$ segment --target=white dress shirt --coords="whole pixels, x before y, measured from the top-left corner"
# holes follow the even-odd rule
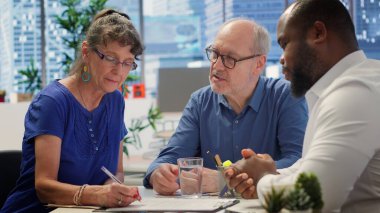
[[[278,170],[279,175],[266,175],[259,182],[257,187],[259,199],[263,201],[264,194],[270,190],[271,186],[288,185],[293,185],[301,172],[312,172],[317,175],[321,185],[324,204],[323,212],[380,212],[380,61],[367,59],[362,51],[357,51],[346,56],[330,69],[325,75],[320,78],[306,94],[309,110],[309,120],[306,130],[302,158],[289,168]]]

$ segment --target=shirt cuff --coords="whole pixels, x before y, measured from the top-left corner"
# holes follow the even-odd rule
[[[257,194],[260,201],[263,205],[265,202],[265,198],[264,200],[265,194],[266,194],[270,191],[274,181],[273,180],[277,175],[267,173],[269,174],[265,174],[258,182],[256,187],[257,191]]]
[[[149,173],[148,175],[147,173],[143,180],[143,185],[144,187],[149,189],[153,188],[149,181],[152,173]]]

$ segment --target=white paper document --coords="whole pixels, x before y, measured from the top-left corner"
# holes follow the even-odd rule
[[[239,205],[235,205],[227,208],[226,211],[226,212],[233,213],[265,213],[267,212],[262,206],[259,200],[257,199],[241,199]]]
[[[171,197],[167,198],[159,197],[154,198],[145,198],[140,202],[135,202],[126,207],[118,208],[110,208],[105,211],[109,211],[118,212],[139,211],[192,211],[196,212],[205,211],[217,211],[215,210],[226,208],[239,202],[239,200],[235,199],[208,198],[201,198],[195,199],[185,198]]]

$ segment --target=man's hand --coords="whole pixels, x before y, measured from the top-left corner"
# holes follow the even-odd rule
[[[153,187],[154,190],[158,193],[164,195],[171,195],[175,193],[179,188],[179,185],[176,180],[177,180],[178,175],[179,171],[178,170],[178,166],[173,164],[164,163],[154,170],[150,178],[150,183]]]
[[[242,149],[241,151],[241,155],[242,155],[244,159],[246,159],[256,154],[255,153],[252,149]]]
[[[219,190],[219,181],[223,181],[224,183],[224,180],[220,180],[219,175],[219,171],[210,169],[204,167],[202,173],[202,192],[210,193],[211,192],[218,192]]]
[[[246,173],[242,173],[238,174],[229,179],[227,178],[228,185],[230,188],[234,188],[236,192],[238,192],[243,198],[248,199],[257,198],[256,187],[255,187],[253,179],[249,177],[248,176]]]
[[[276,169],[275,164],[273,160],[269,155],[265,154],[256,154],[250,149],[243,149],[242,152],[243,159],[238,161],[226,170],[224,174],[230,187],[234,188],[236,192],[240,193],[243,198],[257,198],[256,189],[256,184],[265,173],[271,173],[276,174]]]
[[[201,192],[201,185],[202,177],[200,173],[200,171],[192,170],[188,171],[181,171],[180,176],[181,193],[186,195],[197,194]]]
[[[276,168],[274,160],[267,154],[257,154],[252,151],[253,150],[247,149],[242,150],[242,152],[244,158],[238,161],[225,171],[225,176],[230,179],[241,173],[246,173],[249,177],[253,179],[256,184],[262,176],[266,173],[271,173],[276,174]]]

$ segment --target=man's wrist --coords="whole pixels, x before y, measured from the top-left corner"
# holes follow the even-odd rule
[[[260,174],[262,175],[258,176],[257,181],[256,179],[254,185],[257,187],[258,182],[265,176],[268,175],[272,174],[270,175],[275,175],[279,174],[277,171],[273,172],[267,171],[262,173]]]
[[[144,187],[149,188],[153,188],[153,186],[151,182],[151,177],[152,173],[148,174],[146,174],[143,180],[143,183]]]

